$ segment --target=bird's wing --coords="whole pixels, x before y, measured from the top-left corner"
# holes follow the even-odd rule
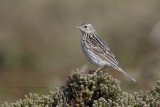
[[[114,55],[110,50],[106,43],[101,38],[96,35],[94,35],[90,36],[87,40],[87,43],[90,45],[92,52],[96,54],[101,57],[101,58],[105,60],[109,63],[115,66],[119,67],[118,61],[116,60]]]

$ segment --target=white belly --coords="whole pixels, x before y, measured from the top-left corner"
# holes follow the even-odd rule
[[[89,48],[89,45],[87,48],[85,44],[85,47],[82,41],[81,43],[81,47],[84,54],[87,59],[93,64],[99,66],[111,66],[109,63],[104,60],[102,60],[99,56],[92,52]]]

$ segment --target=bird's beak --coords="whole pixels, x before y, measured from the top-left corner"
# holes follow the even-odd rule
[[[80,26],[79,26],[74,27],[80,29]]]

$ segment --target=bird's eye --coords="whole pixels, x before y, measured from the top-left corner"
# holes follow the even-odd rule
[[[87,28],[86,24],[84,27],[85,28]]]

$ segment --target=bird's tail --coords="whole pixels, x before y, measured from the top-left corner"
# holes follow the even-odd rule
[[[119,69],[120,73],[121,72],[133,82],[135,83],[137,81],[135,79],[131,77],[124,71],[120,68]]]

